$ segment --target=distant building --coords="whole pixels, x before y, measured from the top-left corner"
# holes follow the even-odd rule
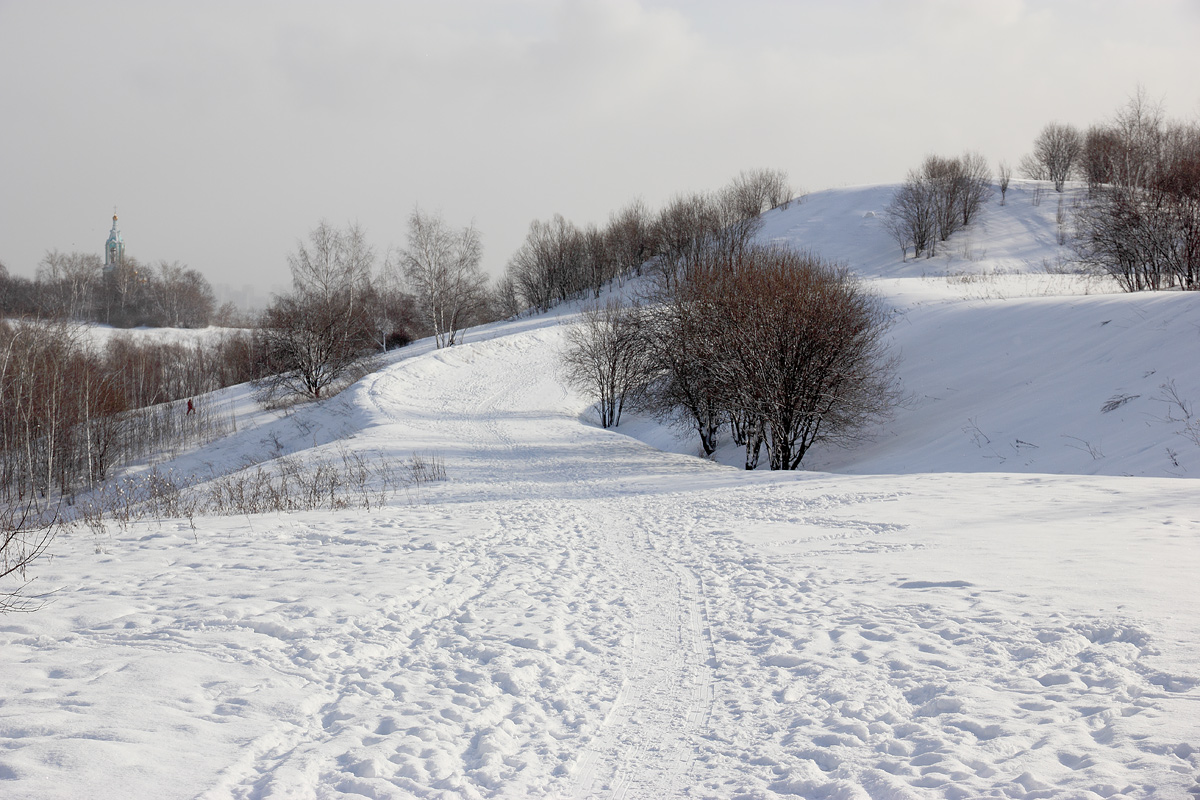
[[[113,224],[105,246],[105,257],[103,271],[106,275],[112,272],[124,262],[125,245],[122,237],[117,227],[118,216],[114,213],[113,218]]]

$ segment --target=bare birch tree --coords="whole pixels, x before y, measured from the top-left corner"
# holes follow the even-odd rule
[[[335,227],[326,220],[322,220],[309,234],[308,243],[298,240],[296,250],[287,257],[292,276],[294,289],[306,295],[316,295],[327,301],[335,294],[348,292],[351,299],[365,292],[370,285],[371,273],[376,257],[373,248],[367,243],[365,231],[357,224],[348,225],[344,230]]]
[[[427,320],[439,348],[453,346],[463,329],[475,323],[479,314],[487,302],[487,280],[480,269],[482,246],[478,230],[471,224],[458,231],[452,230],[438,214],[425,214],[415,207],[409,219],[408,246],[397,255],[410,290],[416,298],[419,311]]]

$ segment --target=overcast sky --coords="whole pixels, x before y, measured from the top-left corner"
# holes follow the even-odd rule
[[[578,223],[597,222],[638,195],[655,209],[677,191],[715,189],[745,168],[786,169],[794,186],[808,190],[898,180],[926,154],[979,150],[992,162],[1019,159],[1044,123],[1054,120],[1085,126],[1108,116],[1141,85],[1175,117],[1200,117],[1200,1],[1021,0],[745,0],[738,2],[667,0],[447,0],[376,2],[56,2],[0,0],[0,259],[13,273],[32,276],[46,250],[101,252],[115,205],[129,253],[144,261],[182,261],[218,284],[286,288],[286,253],[321,220],[361,223],[380,254],[404,242],[407,216],[416,203],[459,226],[474,220],[483,235],[485,270],[498,276],[533,220],[559,213]]]

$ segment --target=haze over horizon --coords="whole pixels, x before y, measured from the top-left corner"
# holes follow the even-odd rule
[[[532,221],[560,213],[578,224],[597,223],[638,195],[655,209],[677,191],[716,189],[745,168],[784,168],[797,190],[900,180],[926,153],[957,154],[968,149],[1016,164],[1044,123],[1057,120],[1084,127],[1110,116],[1140,85],[1176,119],[1199,116],[1200,6],[1189,0],[957,4],[948,0],[742,3],[733,16],[725,4],[676,0],[524,0],[291,5],[284,3],[178,5],[146,2],[0,2],[0,107],[6,110],[0,173],[0,258],[13,274],[32,276],[46,250],[100,252],[116,205],[130,254],[144,261],[179,260],[217,284],[254,285],[264,292],[288,284],[286,254],[321,220],[361,223],[380,255],[402,243],[413,204],[441,211],[453,226],[475,221],[483,236],[485,271],[498,276]]]

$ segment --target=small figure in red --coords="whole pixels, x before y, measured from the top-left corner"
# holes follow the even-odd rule
[[[185,416],[193,414],[194,408],[193,401],[189,398],[187,402],[187,410]]]

